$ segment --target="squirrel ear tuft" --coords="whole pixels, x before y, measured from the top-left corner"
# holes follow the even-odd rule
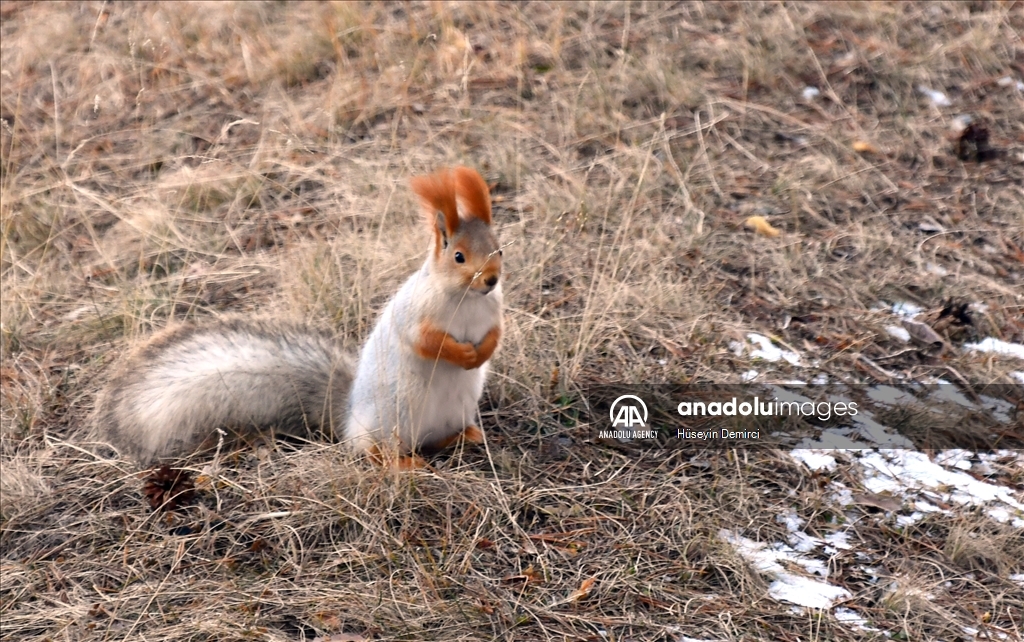
[[[468,218],[478,218],[488,225],[491,225],[491,202],[488,185],[481,175],[474,169],[460,165],[452,170],[454,177],[456,195],[463,208],[464,215]]]
[[[411,187],[420,199],[428,223],[435,232],[439,248],[443,237],[452,238],[459,226],[459,221],[457,207],[455,182],[452,173],[447,170],[441,170],[432,174],[414,177],[411,181]]]

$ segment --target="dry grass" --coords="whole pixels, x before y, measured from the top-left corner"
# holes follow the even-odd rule
[[[876,301],[913,300],[935,315],[945,301],[983,303],[970,325],[943,330],[953,345],[989,336],[1024,342],[1024,124],[1021,93],[997,80],[1024,77],[1024,12],[1018,2],[944,2],[884,4],[671,3],[389,4],[3,3],[0,179],[3,385],[0,634],[4,639],[295,640],[342,631],[383,639],[809,639],[869,638],[825,614],[797,615],[765,595],[765,581],[717,537],[727,527],[767,541],[785,532],[774,517],[793,508],[821,533],[837,528],[815,480],[785,453],[709,452],[700,465],[681,455],[637,458],[571,440],[550,405],[552,369],[567,393],[597,381],[737,381],[750,364],[727,348],[749,330],[774,335],[852,383],[886,378],[863,363],[899,353]],[[436,471],[397,476],[350,462],[333,445],[251,452],[189,462],[201,476],[199,504],[180,514],[152,514],[144,505],[136,471],[79,440],[84,418],[109,362],[167,320],[255,312],[329,326],[355,351],[385,299],[420,261],[426,248],[406,179],[453,162],[475,165],[492,181],[505,256],[508,330],[484,404],[489,447],[435,460]],[[835,557],[835,574],[874,625],[910,639],[958,639],[967,627],[1019,636],[1024,597],[1005,574],[1022,571],[1019,533],[979,516],[934,517],[899,533],[883,520],[865,520],[856,531],[894,590],[872,581],[852,552]],[[937,358],[912,350],[885,360],[885,369],[918,380],[955,373],[971,383],[1012,383],[1013,360],[951,349]],[[985,122],[1002,157],[980,165],[955,158],[952,118],[967,113]],[[741,224],[751,214],[762,214],[785,233],[775,240],[753,235]],[[956,106],[935,108],[916,88],[944,90]],[[597,580],[587,598],[569,599],[588,577]],[[765,377],[788,378],[788,366],[775,364]],[[818,100],[799,97],[806,84],[822,89]],[[853,152],[854,141],[870,142],[875,152]]]

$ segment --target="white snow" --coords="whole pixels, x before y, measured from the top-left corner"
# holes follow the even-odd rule
[[[1024,92],[1024,81],[1015,80],[1010,76],[1004,76],[997,80],[998,86],[1003,87],[1008,87],[1012,86],[1018,91]]]
[[[768,388],[772,391],[774,397],[780,401],[784,402],[809,403],[814,403],[811,399],[776,385],[773,385]]]
[[[954,385],[940,385],[930,396],[930,398],[940,402],[947,401],[954,403],[967,408],[976,408],[975,404],[964,396]]]
[[[1013,405],[1004,400],[983,395],[967,397],[958,387],[942,379],[926,378],[921,385],[910,385],[909,390],[881,384],[867,387],[868,409],[860,403],[857,414],[844,416],[835,427],[823,427],[817,436],[803,438],[790,455],[813,471],[823,472],[825,501],[845,512],[847,529],[816,536],[805,531],[805,521],[793,509],[774,517],[786,529],[782,542],[758,542],[744,537],[737,531],[722,531],[719,536],[771,581],[767,594],[774,599],[791,604],[795,613],[807,608],[832,610],[836,619],[854,630],[877,632],[859,612],[851,592],[828,582],[830,565],[838,563],[836,557],[873,564],[879,561],[867,552],[857,550],[859,539],[854,529],[858,520],[875,519],[906,529],[936,514],[949,515],[964,508],[980,510],[992,519],[1024,530],[1024,496],[995,482],[1008,465],[1024,466],[1024,455],[1013,451],[982,453],[953,449],[927,454],[917,451],[912,441],[877,421],[869,409],[872,403],[887,407],[910,406],[938,413],[948,412],[951,404],[973,410],[985,409],[1003,424],[1011,420]],[[731,341],[728,347],[738,356],[748,353],[751,358],[818,369],[818,365],[781,346],[763,334],[747,333],[747,342]],[[989,338],[963,348],[1024,359],[1024,345]],[[781,402],[814,403],[799,393],[804,382],[793,380],[768,386],[768,395]],[[889,311],[898,319],[912,319],[923,312],[923,308],[910,302],[879,303],[878,311]],[[905,344],[911,340],[908,330],[895,323],[884,328],[887,333]],[[884,509],[880,515],[850,509],[864,503]],[[743,382],[752,382],[764,375],[753,368],[741,374]],[[828,385],[829,375],[820,372],[810,380],[816,385]],[[852,401],[831,393],[828,399],[833,405]],[[1009,375],[1024,386],[1024,371],[1014,371]],[[1011,576],[1012,580],[1024,586],[1024,575]],[[848,600],[851,604],[835,607],[836,602]]]
[[[789,532],[796,532],[800,530],[804,523],[804,521],[791,509],[788,513],[776,515],[776,521],[785,524]]]
[[[758,349],[752,350],[750,354],[752,358],[760,358],[772,362],[776,362],[783,359],[793,365],[800,365],[800,356],[794,352],[783,350],[775,346],[769,338],[756,333],[748,333],[747,337],[750,342],[759,345]]]
[[[832,585],[820,579],[787,571],[780,562],[785,562],[802,567],[809,573],[827,577],[827,566],[819,560],[806,557],[789,546],[780,543],[772,544],[757,542],[728,531],[720,531],[720,537],[734,546],[740,555],[753,565],[758,571],[774,580],[768,590],[770,596],[777,600],[806,607],[819,609],[830,608],[836,601],[851,598],[850,592],[843,588]]]
[[[887,406],[900,405],[912,405],[917,403],[916,397],[904,391],[894,387],[885,385],[876,385],[869,388],[867,395],[871,399],[876,402]]]
[[[806,464],[810,469],[815,471],[822,470],[835,470],[837,463],[836,459],[825,451],[820,449],[806,448],[800,448],[794,450],[790,453],[794,458]]]
[[[817,87],[811,86],[806,86],[801,93],[803,100],[809,101],[815,98],[820,95],[820,91]]]
[[[837,601],[850,598],[851,594],[846,589],[807,577],[787,573],[783,573],[769,586],[769,595],[778,600],[813,608],[828,608]]]
[[[932,89],[924,85],[919,85],[917,88],[919,92],[926,96],[934,106],[941,107],[950,106],[952,103],[947,96],[943,92]]]
[[[925,266],[925,272],[941,277],[948,276],[949,271],[941,265],[929,262]]]
[[[908,331],[901,326],[889,325],[885,327],[886,332],[904,343],[909,342],[911,337]]]
[[[824,539],[830,546],[832,548],[839,550],[850,550],[854,547],[849,542],[849,533],[846,531],[838,531],[828,534]],[[828,547],[827,545],[826,552],[828,552]]]
[[[980,398],[983,403],[984,407],[990,410],[996,419],[1003,423],[1011,423],[1011,418],[1010,416],[1015,406],[1006,400],[983,395],[980,395]]]
[[[863,437],[880,446],[892,448],[913,448],[914,444],[902,435],[891,432],[884,426],[878,423],[871,418],[871,413],[864,411],[851,418],[858,427],[858,434]]]
[[[964,345],[965,349],[989,353],[990,352],[1005,356],[1009,356],[1024,360],[1024,345],[1012,343],[989,337],[978,343],[968,343]]]
[[[868,620],[856,612],[851,609],[840,607],[834,610],[833,614],[839,621],[849,625],[856,631],[877,632],[879,629],[867,626]]]
[[[1024,504],[1016,500],[1009,488],[981,481],[960,470],[950,470],[935,462],[931,461],[925,453],[907,450],[880,450],[863,452],[858,462],[863,466],[863,483],[866,489],[874,493],[886,493],[894,495],[905,495],[910,492],[917,491],[947,504],[954,503],[966,506],[974,506],[993,503],[988,513],[995,519],[1024,527]]]
[[[911,319],[919,314],[923,311],[923,308],[915,304],[907,302],[897,302],[892,305],[891,309],[893,314],[904,318]]]

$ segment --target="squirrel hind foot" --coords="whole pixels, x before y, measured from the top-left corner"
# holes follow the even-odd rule
[[[382,449],[379,445],[375,444],[368,449],[367,453],[371,461],[376,465],[382,467],[388,467],[394,470],[401,471],[409,471],[429,468],[427,461],[417,454],[401,455],[393,451]]]
[[[478,445],[483,443],[485,439],[483,431],[474,425],[468,425],[461,432],[454,434],[431,444],[428,447],[431,452],[440,451],[455,445],[460,442],[471,445]]]
[[[469,444],[479,445],[483,443],[485,439],[483,431],[475,425],[468,425],[460,435],[462,440]]]

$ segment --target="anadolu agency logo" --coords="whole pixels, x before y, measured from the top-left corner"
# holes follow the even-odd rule
[[[651,439],[657,437],[657,431],[646,429],[648,417],[648,410],[644,401],[636,395],[620,395],[611,405],[609,412],[609,416],[611,423],[611,430],[599,430],[599,438],[606,439]]]

